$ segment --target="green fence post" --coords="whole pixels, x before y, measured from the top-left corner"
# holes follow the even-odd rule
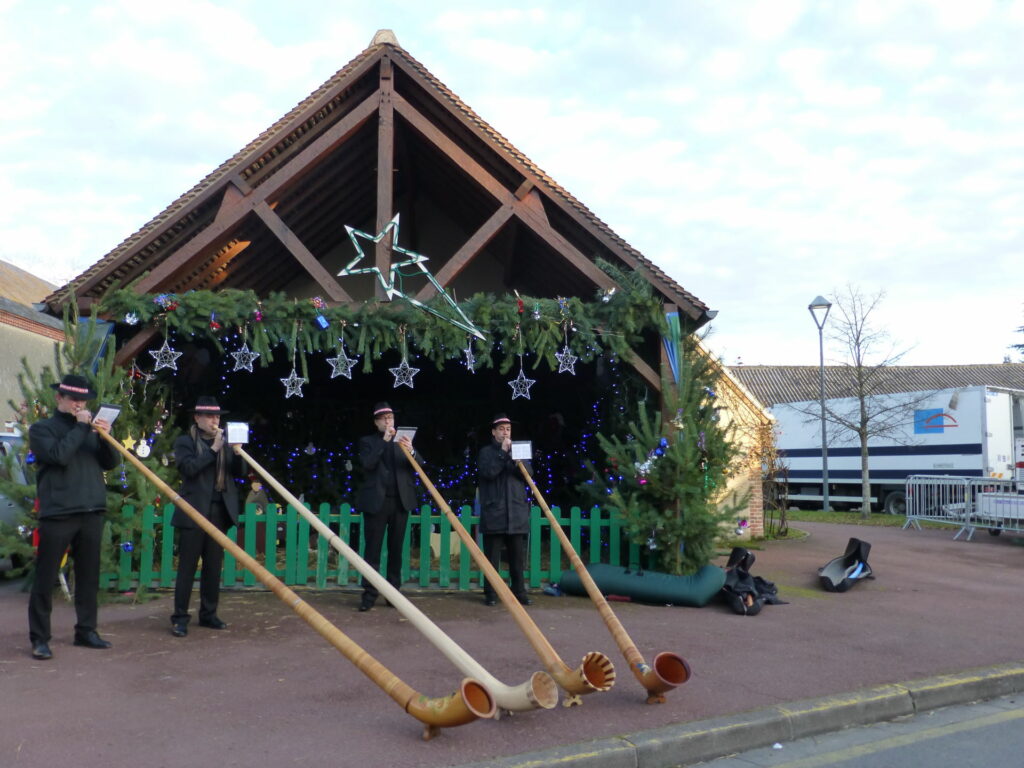
[[[305,586],[308,582],[309,570],[309,557],[310,525],[306,517],[298,514],[298,510],[296,510],[297,536],[297,549],[295,581],[297,585]]]
[[[254,503],[244,504],[244,510],[239,519],[240,526],[243,533],[243,541],[238,542],[247,554],[258,560],[256,552],[256,544],[258,537],[258,527],[265,516],[257,514],[258,507]],[[242,574],[243,585],[248,587],[256,585],[256,577],[248,568]]]
[[[621,565],[621,553],[620,549],[622,530],[622,519],[617,509],[610,507],[608,524],[609,534],[609,563],[616,566]]]
[[[419,559],[418,582],[421,587],[429,586],[431,578],[431,555],[430,542],[433,525],[432,508],[428,505],[422,505],[418,516],[419,530]]]
[[[351,527],[354,523],[354,517],[351,512],[351,506],[347,503],[343,503],[339,509],[339,526],[340,536],[349,546],[353,550],[359,551],[361,535],[353,541],[351,538]],[[346,586],[349,581],[349,577],[350,565],[347,558],[339,556],[337,582],[341,586]]]
[[[277,566],[278,547],[277,540],[277,530],[280,517],[278,504],[268,504],[265,509],[264,516],[265,520],[264,541],[265,556],[264,565],[270,572],[279,578],[280,572]]]
[[[440,587],[446,588],[450,586],[452,573],[451,562],[452,553],[450,545],[452,528],[450,521],[446,515],[440,516],[440,539],[438,573],[438,583]],[[460,541],[459,558],[460,556],[459,567],[461,571],[461,543]]]
[[[571,507],[570,512],[570,541],[574,550],[578,553],[581,551],[581,538],[582,520],[579,507]]]
[[[459,590],[465,591],[471,589],[472,571],[471,572],[472,557],[467,547],[460,539],[459,574]],[[472,515],[472,509],[468,506],[463,506],[460,510],[459,514],[461,522],[468,532],[472,532],[475,525],[479,522],[479,518]]]
[[[528,584],[535,588],[540,587],[542,579],[546,575],[550,581],[550,574],[543,573],[541,564],[542,542],[542,525],[546,520],[538,506],[532,506],[531,510],[528,561]]]
[[[139,581],[138,585],[140,589],[146,589],[150,587],[154,577],[155,517],[153,505],[148,505],[143,508],[141,538],[139,545]]]
[[[236,558],[229,552],[225,550],[223,559],[222,578],[222,586],[227,587],[231,587],[235,586],[238,575],[238,566]],[[237,544],[239,543],[237,539],[238,525],[230,527],[225,533],[228,538]]]
[[[562,545],[557,535],[551,526],[550,530],[549,547],[549,581],[554,584],[560,581],[563,570],[561,563],[562,553]],[[564,525],[567,521],[562,517],[560,507],[556,506],[551,508],[552,514],[560,528]]]
[[[601,563],[602,534],[603,523],[600,507],[592,507],[589,513],[590,535],[589,560],[587,564]]]
[[[132,556],[134,554],[123,545],[127,543],[134,546],[134,543],[130,539],[122,538],[119,547],[117,587],[118,591],[129,591],[132,586]],[[122,520],[130,531],[131,526],[131,522],[134,516],[134,507],[126,505],[122,507]]]
[[[297,512],[292,506],[287,505],[285,524],[286,528],[285,567],[285,584],[291,586],[296,584],[296,573],[298,557],[298,531]]]
[[[402,552],[400,570],[400,584],[405,584],[411,578],[411,564],[410,560],[412,545],[412,530],[414,513],[407,516],[405,528],[402,537]]]
[[[162,510],[160,531],[161,545],[161,560],[159,585],[165,588],[172,587],[175,582],[174,549],[175,529],[171,524],[174,508],[174,504],[166,504]]]
[[[322,535],[318,535],[317,539],[316,564],[316,572],[315,581],[317,589],[323,589],[326,587],[329,557],[331,549],[328,538]],[[325,525],[330,527],[331,509],[328,503],[320,503],[318,519]]]

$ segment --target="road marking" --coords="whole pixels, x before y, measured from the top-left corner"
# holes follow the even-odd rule
[[[819,766],[827,766],[890,749],[906,746],[923,741],[956,733],[985,727],[1024,718],[1024,708],[986,716],[954,724],[925,729],[914,733],[892,737],[867,744],[834,751],[812,757],[774,765],[773,768],[815,768]]]

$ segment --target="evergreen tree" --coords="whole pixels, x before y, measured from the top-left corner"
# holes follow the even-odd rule
[[[24,483],[19,482],[21,474],[9,466],[6,479],[0,475],[0,490],[23,509],[19,526],[0,528],[0,553],[16,552],[21,560],[25,554],[25,529],[34,527],[35,461],[28,444],[28,431],[32,424],[53,414],[56,408],[55,392],[51,386],[69,372],[88,378],[99,395],[89,408],[94,411],[98,402],[120,406],[121,411],[111,431],[119,440],[127,442],[153,472],[172,485],[176,482],[176,471],[171,464],[172,444],[176,434],[170,427],[166,388],[133,365],[126,369],[114,364],[115,348],[113,337],[107,339],[94,322],[79,319],[73,299],[64,314],[64,341],[54,345],[54,364],[39,371],[32,370],[24,358],[18,378],[23,399],[20,404],[9,401],[9,405],[19,414],[18,422],[23,438],[20,454],[6,459],[24,469]],[[102,551],[102,571],[114,570],[120,541],[126,542],[126,548],[133,549],[140,541],[143,506],[162,503],[155,486],[132,464],[123,460],[119,468],[106,473],[110,542]],[[128,505],[135,511],[130,516],[121,513]]]
[[[715,554],[715,544],[723,525],[733,519],[743,500],[727,502],[723,495],[730,462],[737,453],[726,430],[721,426],[716,405],[716,392],[721,368],[697,348],[695,336],[686,336],[679,344],[679,382],[662,381],[666,412],[672,416],[666,421],[660,413],[650,413],[643,402],[626,435],[597,435],[608,465],[604,475],[605,499],[623,515],[630,540],[648,548],[659,570],[674,574],[692,573],[709,562]]]

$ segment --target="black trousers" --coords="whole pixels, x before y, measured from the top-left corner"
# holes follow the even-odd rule
[[[202,558],[202,568],[200,578],[200,597],[199,620],[205,621],[215,617],[219,600],[219,591],[223,558],[223,548],[199,527],[191,528],[180,528],[178,545],[179,561],[175,585],[174,606],[171,622],[188,624],[189,618],[189,604],[198,562]],[[222,502],[212,502],[208,518],[222,533],[231,527],[231,521]]]
[[[372,569],[379,571],[382,547],[386,535],[386,541],[388,561],[386,577],[387,581],[398,590],[401,585],[402,551],[409,514],[408,510],[403,509],[400,498],[396,496],[387,496],[379,510],[364,516],[364,532],[365,544],[364,559]],[[362,581],[364,601],[373,603],[380,593],[365,577]]]
[[[74,599],[77,622],[75,626],[76,636],[96,629],[101,544],[105,509],[90,512],[40,518],[38,527],[39,535],[35,580],[31,591],[28,612],[31,643],[49,642],[51,635],[52,596],[63,554],[70,548],[74,563],[75,590]]]
[[[524,559],[527,534],[483,534],[484,553],[495,569],[500,571],[502,548],[506,549],[508,557],[511,586],[512,593],[519,599],[525,598],[527,594],[524,578]],[[485,580],[484,589],[485,596],[489,598],[495,598],[496,594],[489,581]]]

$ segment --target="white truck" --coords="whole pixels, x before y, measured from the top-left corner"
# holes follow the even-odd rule
[[[892,404],[909,403],[891,436],[869,438],[869,480],[873,507],[892,514],[905,513],[905,481],[909,475],[941,475],[1000,478],[1024,482],[1024,391],[988,386],[973,386],[921,392],[912,392],[882,396]],[[822,500],[823,465],[819,400],[776,404],[771,410],[777,421],[777,441],[780,463],[785,469],[776,479],[788,483],[789,502],[800,507],[821,508]],[[859,437],[853,432],[834,423],[827,422],[829,496],[833,509],[859,508],[861,501],[861,462]],[[856,398],[826,400],[827,408],[851,418],[859,410]]]

